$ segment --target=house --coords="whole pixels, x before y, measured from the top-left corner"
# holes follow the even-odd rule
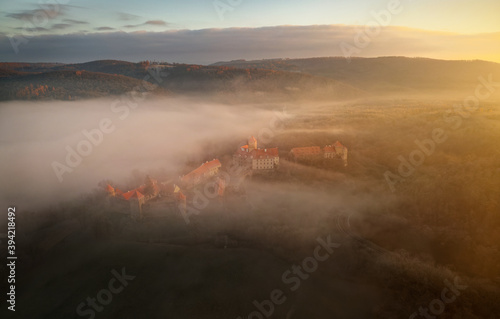
[[[348,151],[347,147],[346,147],[338,141],[336,141],[336,142],[333,146],[335,149],[336,155],[344,161],[344,166],[347,166],[348,162],[347,161],[348,155]]]
[[[270,170],[274,169],[279,165],[279,161],[278,148],[271,148],[269,149],[257,149],[252,152],[252,170]]]
[[[175,184],[171,182],[164,182],[159,184],[159,197],[166,200],[171,200],[175,199],[178,193],[181,192],[180,187]]]
[[[272,170],[278,167],[279,163],[279,153],[278,148],[273,148],[259,149],[255,137],[251,136],[248,141],[247,145],[240,146],[233,156],[233,164],[240,166],[245,166],[250,168],[253,170]]]
[[[142,218],[142,205],[145,204],[146,200],[145,196],[137,189],[132,190],[124,193],[117,188],[113,188],[113,187],[107,183],[106,190],[108,197],[108,204],[113,204],[113,205],[122,207],[124,209],[129,208],[130,216],[134,219],[138,220]]]
[[[328,145],[323,148],[323,157],[327,159],[332,159],[336,157],[337,155],[335,148],[335,147],[331,145]]]
[[[141,219],[143,216],[142,207],[146,202],[155,198],[160,195],[160,188],[157,181],[147,176],[144,184],[135,189],[123,193],[120,189],[112,187],[109,183],[105,187],[108,197],[108,203],[118,204],[124,206],[128,203],[130,209],[130,213],[131,217],[137,220]]]
[[[293,148],[290,152],[290,157],[295,160],[305,160],[322,159],[320,158],[329,159],[342,159],[344,163],[344,166],[347,166],[347,159],[348,149],[342,144],[337,140],[333,145],[327,145],[321,149],[319,146],[314,146]]]
[[[187,187],[193,187],[206,180],[211,177],[216,176],[221,165],[220,161],[217,159],[213,159],[215,160],[205,162],[199,167],[187,174],[181,177],[181,182]]]
[[[322,157],[323,153],[320,147],[318,146],[312,146],[308,147],[303,147],[293,148],[290,152],[292,157],[297,160],[310,159],[318,159]]]

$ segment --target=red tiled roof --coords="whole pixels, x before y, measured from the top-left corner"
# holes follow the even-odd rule
[[[113,192],[116,190],[109,184],[107,184],[106,189],[108,192]]]
[[[240,150],[239,148],[235,153],[235,155],[240,157],[247,158],[249,157],[254,158],[260,159],[265,158],[278,157],[279,153],[278,148],[269,148],[265,149],[255,149],[250,152]]]
[[[253,158],[257,159],[270,158],[278,157],[279,155],[278,148],[270,148],[266,149],[258,149],[251,151]]]
[[[129,200],[133,198],[141,199],[145,196],[136,189],[123,194],[124,195],[122,195],[124,199]]]
[[[237,155],[241,155],[248,154],[249,149],[248,145],[242,145],[244,146],[240,146],[237,150],[236,153]]]
[[[305,147],[293,148],[291,151],[293,155],[298,156],[313,155],[317,155],[321,154],[321,148],[318,146],[312,146],[310,147]]]
[[[335,147],[330,145],[326,146],[325,146],[323,150],[325,154],[326,153],[335,153],[336,151],[335,152]]]
[[[181,178],[182,182],[187,182],[191,179],[193,179],[197,176],[201,176],[207,172],[211,169],[215,168],[219,168],[221,167],[221,163],[218,159],[214,159],[213,161],[207,162],[203,164],[199,167],[189,173]]]
[[[247,157],[251,156],[251,152],[246,151],[244,150],[238,149],[235,153],[235,155],[246,158]]]
[[[346,147],[343,145],[338,141],[336,141],[336,143],[334,145],[335,147],[344,148]]]

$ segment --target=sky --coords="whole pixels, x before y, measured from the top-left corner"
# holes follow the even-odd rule
[[[288,0],[145,0],[141,1],[53,0],[41,0],[37,2],[0,0],[0,61],[53,62],[83,62],[98,59],[126,59],[132,61],[151,59],[205,64],[227,59],[251,59],[284,57],[339,56],[343,55],[362,56],[395,55],[418,56],[447,59],[481,59],[500,62],[500,18],[500,1],[496,0]],[[365,30],[367,25],[380,27],[379,33],[370,35],[364,46],[356,44],[357,35]]]

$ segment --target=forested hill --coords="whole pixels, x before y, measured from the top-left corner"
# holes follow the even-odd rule
[[[335,99],[350,99],[367,95],[363,91],[330,78],[285,71],[254,69],[245,69],[222,66],[208,66],[184,64],[151,64],[146,61],[138,63],[112,60],[103,60],[76,64],[20,63],[0,63],[0,100],[28,99],[32,100],[45,99],[64,99],[68,100],[122,94],[137,88],[151,93],[166,94],[232,94],[277,95],[291,98],[304,97]],[[148,83],[159,87],[150,91],[151,86]]]
[[[277,70],[305,73],[317,76],[327,77],[377,94],[401,92],[428,93],[462,91],[474,91],[480,76],[487,77],[490,73],[495,79],[500,79],[500,64],[491,62],[477,60],[469,61],[455,61],[420,58],[394,57],[364,58],[352,58],[348,60],[343,57],[323,57],[321,58],[295,59],[278,59],[249,61],[241,60],[226,62],[219,62],[213,65],[220,66],[228,66],[240,68],[253,68]]]

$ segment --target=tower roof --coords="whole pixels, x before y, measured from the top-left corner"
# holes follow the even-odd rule
[[[132,190],[128,192],[123,194],[122,196],[127,200],[134,199],[140,199],[144,197],[144,195],[137,190]]]

